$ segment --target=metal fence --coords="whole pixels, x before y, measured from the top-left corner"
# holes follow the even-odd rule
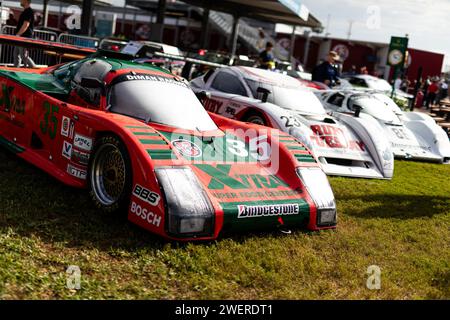
[[[34,62],[38,65],[50,65],[55,63],[56,59],[54,55],[42,49],[29,49],[29,55]],[[13,65],[14,61],[14,45],[0,45],[0,61],[2,65]],[[53,32],[41,30],[34,30],[33,34],[33,38],[36,39],[50,41],[57,41],[57,34]],[[9,35],[15,35],[16,26],[12,26],[6,25],[2,27],[2,33]]]
[[[83,36],[75,35],[64,33],[63,33],[58,36],[57,42],[69,44],[77,46],[85,47],[94,49],[98,47],[100,42],[99,38]]]

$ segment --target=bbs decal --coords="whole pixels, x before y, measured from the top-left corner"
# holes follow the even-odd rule
[[[142,200],[148,203],[153,206],[157,206],[159,204],[160,198],[159,194],[158,194],[143,187],[138,184],[136,184],[133,190],[133,195]]]

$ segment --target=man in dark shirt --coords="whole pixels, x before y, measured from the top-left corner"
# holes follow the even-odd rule
[[[335,66],[334,67],[335,63],[339,62],[340,58],[338,54],[334,51],[330,51],[327,57],[327,60],[322,63],[314,68],[312,75],[312,80],[323,83],[328,86],[331,87],[335,85],[340,83],[339,78],[339,72]]]
[[[31,0],[21,0],[21,5],[24,9],[20,16],[16,29],[16,35],[18,36],[31,38],[33,34],[34,22],[34,13],[30,6]],[[28,50],[21,47],[16,46],[14,52],[14,67],[20,67],[22,60],[25,67],[35,67],[33,60],[29,56]]]
[[[264,69],[273,69],[274,67],[274,58],[272,53],[273,45],[271,42],[267,42],[265,50],[262,51],[259,56],[259,68]]]

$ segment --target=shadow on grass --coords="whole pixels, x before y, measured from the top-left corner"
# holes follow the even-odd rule
[[[347,202],[360,201],[365,204],[362,206],[355,205],[355,210],[347,209],[344,214],[360,218],[387,218],[410,219],[421,217],[431,217],[435,215],[450,214],[450,194],[448,197],[442,196],[414,195],[384,194],[377,194],[373,195],[368,194],[364,195],[339,197],[336,201]]]
[[[0,231],[10,228],[15,232],[25,237],[36,236],[48,243],[62,242],[67,247],[94,247],[102,251],[123,250],[131,252],[144,247],[150,250],[160,249],[168,243],[181,248],[185,247],[187,243],[168,241],[128,222],[125,216],[112,216],[102,212],[93,205],[87,190],[68,187],[25,161],[12,154],[0,149]],[[232,238],[238,243],[244,243],[248,238],[257,237],[272,236],[276,238],[286,236],[278,230],[269,230],[244,233],[226,233],[218,239]],[[206,246],[214,242],[213,241],[195,242]],[[306,229],[299,228],[291,231],[296,232],[307,232]]]
[[[0,229],[6,230],[10,228],[14,232],[27,237],[34,235],[49,243],[62,242],[69,247],[77,247],[81,246],[94,247],[101,250],[122,249],[129,251],[144,247],[156,249],[160,248],[167,243],[160,238],[128,222],[125,217],[111,216],[94,207],[87,190],[71,188],[54,179],[42,171],[12,154],[0,149]]]

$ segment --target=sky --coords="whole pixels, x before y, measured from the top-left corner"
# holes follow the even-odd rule
[[[409,35],[409,46],[413,48],[437,52],[446,54],[446,59],[444,64],[450,67],[450,0],[346,0],[302,0],[314,16],[317,17],[326,27],[329,16],[328,31],[332,37],[347,38],[349,29],[350,21],[354,21],[350,39],[389,43],[391,36],[400,36]]]

